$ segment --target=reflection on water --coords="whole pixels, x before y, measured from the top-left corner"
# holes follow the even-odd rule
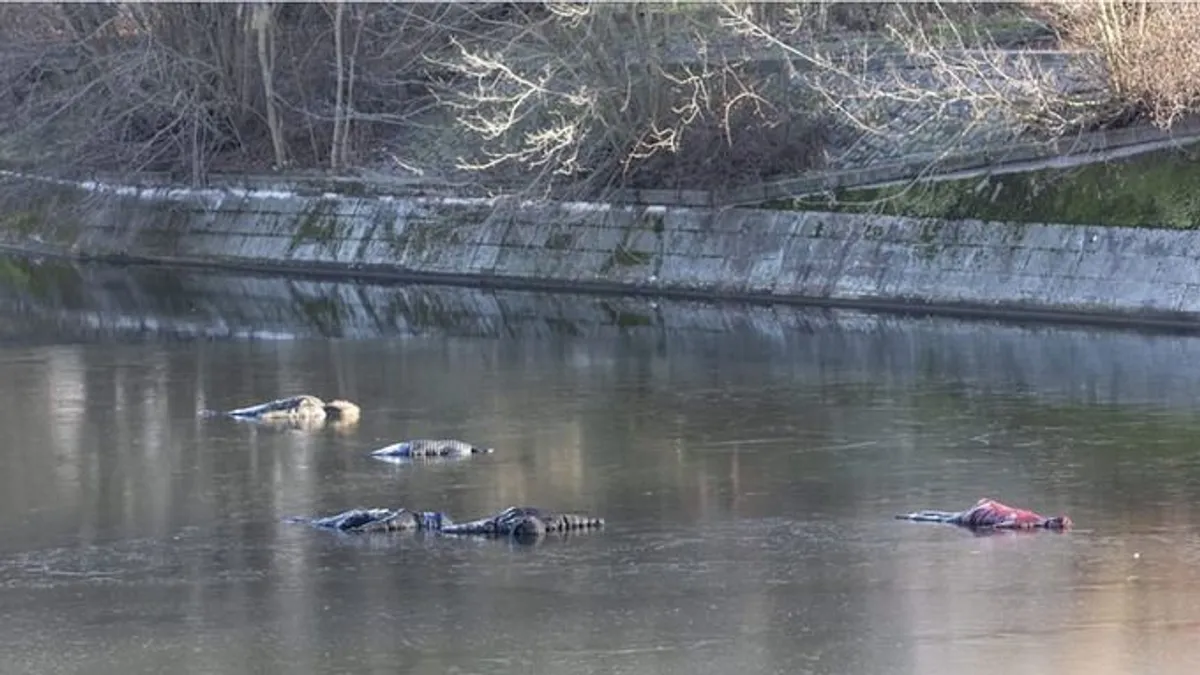
[[[1200,534],[1196,342],[1188,338],[963,323],[838,313],[422,288],[395,288],[104,269],[61,270],[50,280],[28,273],[0,290],[0,321],[8,338],[0,354],[0,618],[3,673],[314,672],[642,673],[1191,673],[1200,661],[1194,638],[1200,615],[1188,592],[1200,578]],[[355,506],[407,506],[474,518],[511,503],[588,511],[607,518],[606,530],[525,547],[475,540],[413,536],[343,537],[280,521],[287,516],[325,514]],[[1066,535],[974,537],[955,528],[893,521],[897,510],[964,507],[982,495],[1073,517],[1079,530]],[[354,428],[300,432],[197,417],[197,410],[231,408],[299,391],[361,403],[364,419]],[[496,453],[457,461],[379,462],[367,453],[388,443],[416,436],[463,438],[497,447]],[[299,320],[293,312],[315,295],[328,300],[340,322]],[[158,336],[242,335],[255,328],[289,340],[159,340]]]

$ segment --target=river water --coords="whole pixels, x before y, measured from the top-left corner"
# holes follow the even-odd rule
[[[0,268],[0,673],[9,674],[257,673],[593,673],[1064,674],[1193,673],[1200,665],[1200,604],[1192,594],[1200,578],[1199,341],[1179,336],[830,312],[430,288],[372,286],[139,269],[79,268],[8,260]],[[362,505],[438,509],[465,520],[517,503],[588,512],[608,519],[605,531],[522,546],[502,542],[398,535],[340,536],[283,521]],[[979,537],[952,527],[894,521],[896,511],[963,508],[982,495],[1074,518],[1074,532]],[[301,391],[360,402],[362,422],[349,429],[275,430],[196,415]],[[496,454],[454,461],[390,464],[368,457],[368,451],[400,439],[433,436],[494,445]]]

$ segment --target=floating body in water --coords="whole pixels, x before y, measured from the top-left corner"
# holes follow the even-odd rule
[[[440,530],[443,525],[451,521],[441,512],[416,512],[403,509],[371,508],[373,509],[351,509],[335,515],[317,518],[294,518],[291,522],[307,523],[319,528],[358,533],[430,530]]]
[[[494,448],[475,446],[462,441],[450,439],[416,439],[399,442],[371,452],[372,456],[380,458],[452,457],[462,457],[477,454],[486,454],[494,452]]]
[[[600,529],[606,524],[603,519],[580,514],[554,512],[534,507],[509,507],[495,515],[483,519],[455,524],[445,513],[432,511],[417,512],[400,509],[377,508],[348,510],[331,516],[314,518],[291,518],[291,522],[306,523],[320,528],[352,533],[419,531],[432,531],[448,534],[508,537],[525,540],[540,538],[548,533],[564,533]]]
[[[456,534],[498,536],[509,536],[519,538],[538,538],[547,533],[562,533],[591,530],[603,528],[605,524],[604,519],[581,514],[569,513],[558,513],[534,507],[509,507],[497,514],[486,518],[463,523],[443,525],[441,531],[446,534]]]
[[[973,529],[997,529],[1026,530],[1031,529],[1066,530],[1073,526],[1071,519],[1065,515],[1046,517],[1028,510],[1011,507],[991,499],[983,498],[968,510],[956,512],[926,510],[897,515],[896,519],[901,519],[922,522],[935,522],[956,525]]]
[[[270,423],[283,423],[307,427],[318,426],[327,423],[342,425],[349,425],[357,423],[360,417],[360,408],[354,403],[340,399],[326,402],[319,398],[311,395],[298,395],[229,411],[222,414],[238,419]]]

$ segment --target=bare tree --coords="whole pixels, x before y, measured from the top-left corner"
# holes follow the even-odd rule
[[[336,82],[332,142],[330,153],[330,168],[336,171],[343,162],[345,154],[344,144],[345,138],[344,128],[348,130],[349,124],[346,114],[347,103],[345,99],[347,73],[344,64],[345,59],[344,40],[344,13],[345,3],[340,1],[333,3],[335,7],[333,14],[333,30],[334,38]]]
[[[271,3],[254,4],[252,26],[257,36],[257,51],[262,81],[267,122],[274,153],[274,165],[280,169],[288,167],[288,160],[285,140],[276,102],[276,92],[274,84],[275,60],[276,53],[275,44],[276,24],[274,18],[274,8]]]
[[[698,186],[728,183],[732,175],[753,176],[773,150],[786,147],[779,134],[808,112],[801,94],[781,87],[775,74],[762,72],[748,55],[708,49],[731,35],[712,6],[666,7],[646,5],[547,3],[545,15],[510,19],[507,34],[455,37],[455,58],[437,61],[460,78],[441,95],[462,126],[482,141],[479,154],[461,159],[461,167],[495,176],[508,167],[527,180],[531,169],[543,190],[558,186],[588,195],[617,185]],[[786,157],[781,151],[766,162],[810,166],[819,153],[800,151],[792,144]],[[816,134],[799,134],[811,145],[817,145]],[[711,164],[715,149],[724,161]]]
[[[3,157],[45,167],[172,171],[200,183],[210,171],[275,167],[390,170],[478,183],[481,190],[596,197],[618,186],[719,190],[823,168],[841,168],[925,152],[932,167],[940,154],[1005,143],[1035,134],[1047,137],[1148,116],[1166,125],[1195,109],[1200,93],[1189,47],[1200,30],[1200,12],[1193,3],[1162,5],[1145,0],[1002,3],[756,3],[734,0],[717,3],[331,3],[113,3],[94,5],[7,5],[0,9],[6,48],[0,51],[0,145]],[[1066,61],[1008,49],[986,26],[1038,20],[1079,51]]]
[[[372,5],[337,2],[331,6],[290,3],[197,3],[82,5],[26,5],[7,8],[6,33],[19,52],[0,52],[0,83],[13,83],[5,117],[12,123],[3,144],[48,165],[188,172],[197,181],[212,167],[252,168],[327,165],[340,171],[364,159],[353,155],[359,137],[378,139],[384,147],[434,102],[427,83],[431,76],[421,54],[446,49],[460,22],[468,29],[475,11],[453,3]],[[41,74],[52,58],[72,63],[49,77]]]

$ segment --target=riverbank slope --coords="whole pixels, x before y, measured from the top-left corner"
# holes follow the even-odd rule
[[[1200,233],[1187,230],[993,222],[862,214],[537,202],[392,195],[383,190],[334,189],[318,180],[270,184],[229,183],[202,190],[45,179],[9,174],[0,186],[0,244],[14,251],[85,259],[233,268],[517,288],[690,297],[1095,321],[1200,326]]]

